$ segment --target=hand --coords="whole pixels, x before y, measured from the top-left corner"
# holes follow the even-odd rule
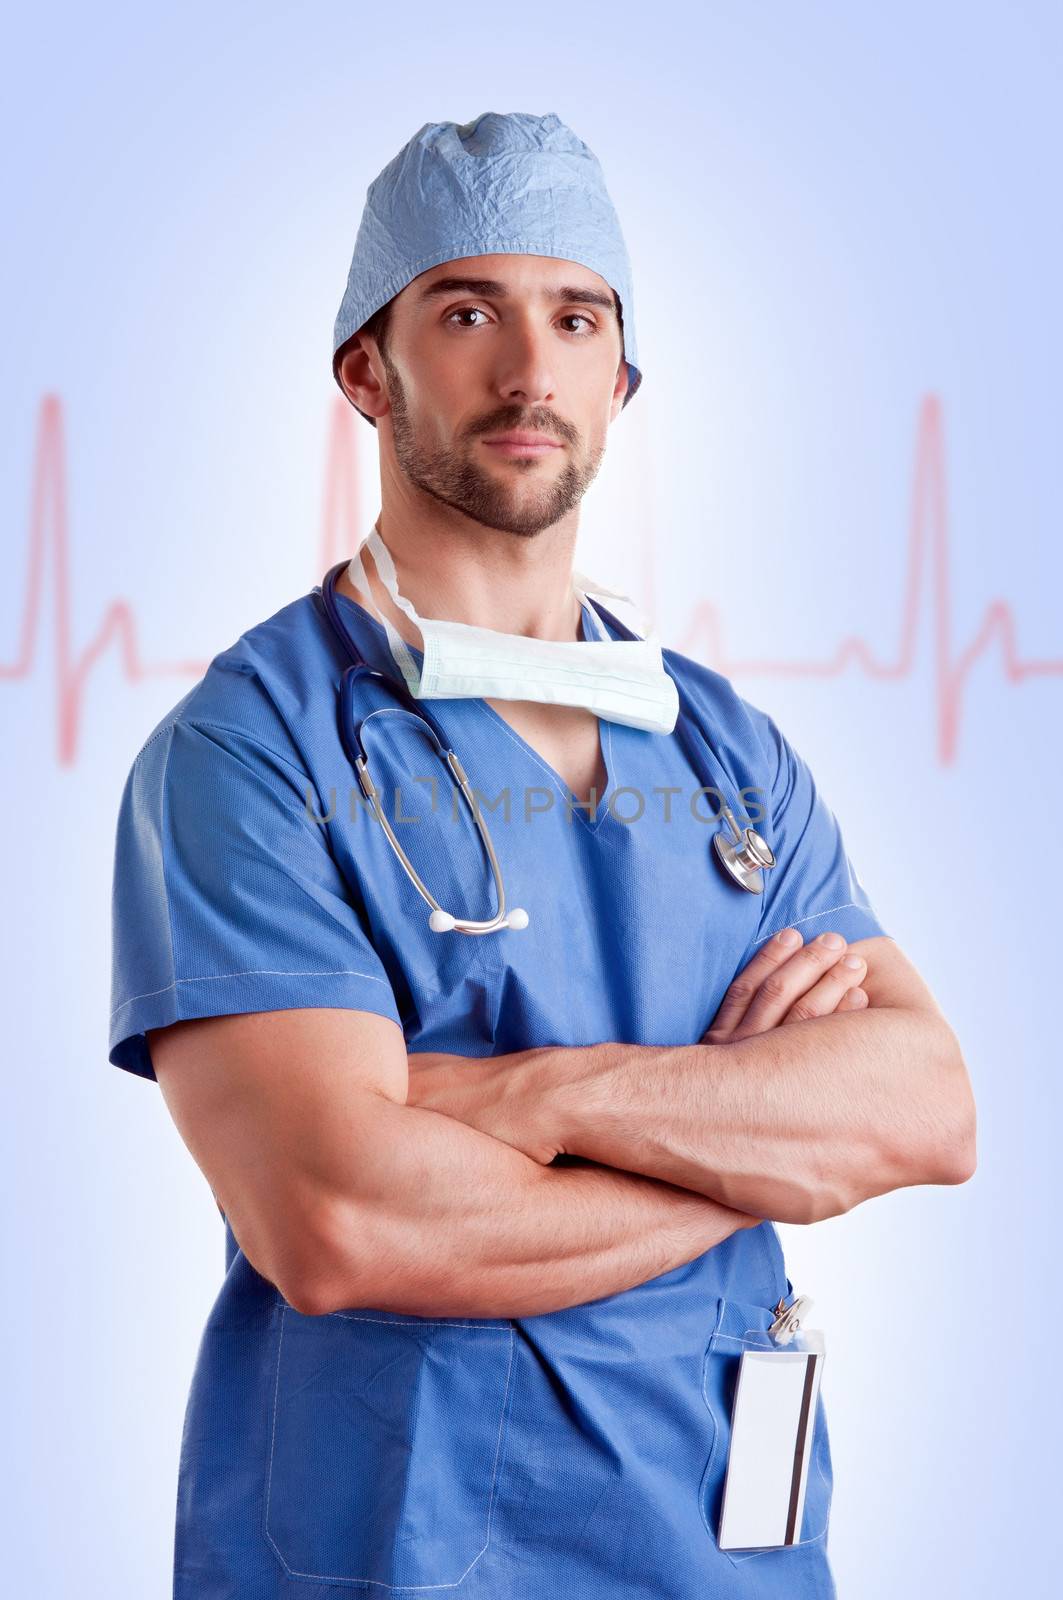
[[[546,1166],[562,1148],[543,1127],[541,1114],[547,1100],[534,1078],[534,1058],[548,1053],[546,1047],[491,1057],[475,1058],[436,1052],[408,1053],[409,1084],[406,1104],[452,1117],[509,1145]]]
[[[827,933],[804,945],[796,928],[789,931],[797,941],[788,945],[780,944],[778,937],[769,940],[732,982],[702,1042],[713,1044],[728,1043],[766,1031],[785,1023],[863,1009],[869,1004],[869,996],[858,984],[867,971],[863,958],[847,956],[847,943],[840,935]],[[854,968],[845,964],[852,959],[859,963]],[[839,940],[835,947],[824,941]]]

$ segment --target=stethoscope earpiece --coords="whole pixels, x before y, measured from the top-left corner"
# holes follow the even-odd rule
[[[457,924],[457,919],[451,914],[440,908],[434,908],[428,919],[429,926],[433,932],[441,933],[453,930]],[[515,930],[524,930],[529,924],[529,915],[524,908],[516,907],[504,915],[497,923],[497,928],[509,927]],[[496,931],[485,929],[477,931]]]

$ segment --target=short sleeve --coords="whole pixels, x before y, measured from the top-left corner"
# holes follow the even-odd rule
[[[363,926],[359,910],[329,848],[325,830],[307,803],[307,779],[299,769],[249,736],[213,724],[177,720],[148,741],[135,760],[124,787],[117,821],[112,898],[112,969],[109,1062],[146,1078],[155,1078],[144,1030],[196,1017],[320,1006],[363,1009],[401,1020],[390,980]]]
[[[764,889],[758,930],[751,951],[785,927],[795,926],[806,942],[826,931],[838,931],[848,942],[886,933],[847,853],[838,820],[817,787],[809,767],[767,713],[758,712],[757,723],[771,775],[770,801],[757,797],[768,813],[762,822],[753,824],[767,839],[776,857],[776,865],[764,871]]]

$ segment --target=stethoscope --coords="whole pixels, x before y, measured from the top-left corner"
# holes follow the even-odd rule
[[[457,931],[472,934],[485,934],[506,928],[521,929],[528,927],[529,915],[521,906],[506,911],[504,883],[497,856],[486,825],[472,793],[464,768],[425,701],[413,696],[404,681],[371,667],[361,654],[342,617],[335,593],[338,579],[349,563],[344,559],[328,570],[320,588],[326,616],[351,664],[344,671],[339,690],[339,731],[344,750],[356,771],[364,795],[381,824],[391,846],[412,884],[430,908],[429,925],[434,932]],[[477,826],[493,877],[498,907],[494,916],[483,921],[456,917],[440,906],[417,872],[390,825],[371,776],[361,736],[362,719],[356,719],[355,697],[361,678],[374,678],[387,687],[423,724],[458,785]],[[731,880],[749,893],[763,893],[762,872],[776,865],[776,856],[762,836],[750,827],[740,829],[730,808],[721,798],[721,810],[733,837],[722,827],[712,837],[717,858]],[[680,703],[676,729],[696,772],[702,772],[701,750],[682,707],[682,694],[677,680]],[[625,639],[639,638],[596,599],[592,600],[597,613]]]

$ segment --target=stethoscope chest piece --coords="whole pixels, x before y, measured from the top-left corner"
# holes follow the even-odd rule
[[[762,872],[776,865],[776,856],[764,839],[752,828],[739,829],[729,808],[724,805],[723,810],[735,837],[732,841],[722,827],[713,837],[713,843],[719,860],[732,879],[741,887],[751,893],[760,894],[764,888]]]

